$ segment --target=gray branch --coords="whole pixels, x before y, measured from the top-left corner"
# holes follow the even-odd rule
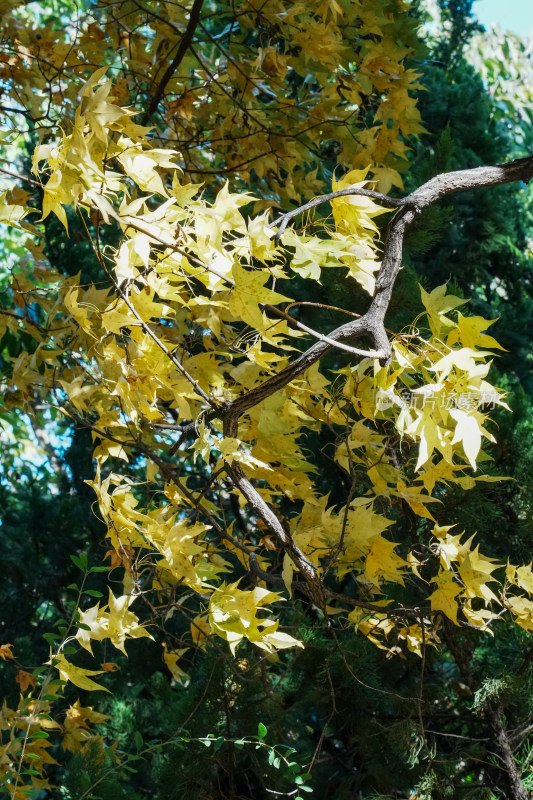
[[[388,228],[381,267],[377,275],[374,295],[368,310],[361,318],[345,323],[314,344],[287,367],[258,386],[218,409],[207,412],[206,419],[223,419],[225,436],[237,437],[239,418],[250,409],[298,377],[339,343],[351,344],[355,338],[365,335],[373,340],[376,354],[384,365],[391,361],[391,349],[385,326],[385,316],[390,302],[394,284],[401,266],[404,236],[407,228],[422,210],[442,197],[451,193],[521,181],[527,183],[533,176],[533,156],[506,164],[445,173],[433,178],[407,196],[397,201],[385,196],[377,198],[397,208]],[[228,473],[256,513],[264,522],[301,573],[308,586],[310,594],[319,608],[325,609],[325,591],[318,572],[296,545],[278,517],[244,474],[239,464],[226,464]],[[351,194],[376,195],[366,190],[352,188],[325,195],[286,214],[278,220],[278,235],[296,215],[336,197]]]

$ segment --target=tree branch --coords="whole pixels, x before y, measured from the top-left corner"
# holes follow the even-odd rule
[[[362,189],[355,187],[347,188],[322,195],[295,209],[282,215],[275,221],[271,225],[271,227],[277,226],[275,238],[277,244],[291,219],[313,208],[340,197],[347,196],[364,196],[379,200],[386,206],[393,208],[397,208],[400,202],[386,195],[372,190]]]
[[[376,279],[375,293],[368,311],[360,318],[344,324],[313,345],[291,364],[253,389],[221,407],[206,414],[206,419],[222,418],[225,436],[238,437],[238,420],[245,412],[285,386],[305,371],[335,346],[332,342],[348,343],[356,336],[366,335],[373,339],[376,350],[383,364],[390,363],[391,349],[384,323],[394,284],[401,267],[404,234],[407,227],[424,208],[449,193],[503,184],[519,180],[527,182],[533,177],[533,156],[503,165],[445,173],[432,179],[395,204],[398,209],[390,223],[385,243],[382,263]],[[272,510],[244,474],[240,465],[227,463],[227,471],[251,506],[268,527],[303,575],[312,597],[321,609],[325,608],[324,587],[316,569],[299,549]],[[311,206],[307,204],[283,216],[289,219]],[[317,198],[317,205],[331,199],[331,194]],[[345,190],[345,192],[360,193],[365,190]]]
[[[146,111],[142,119],[142,126],[151,118],[155,112],[164,93],[166,86],[181,63],[192,41],[196,29],[199,23],[203,0],[194,0],[189,17],[189,21],[180,42],[175,56],[165,71],[161,80],[151,97]]]

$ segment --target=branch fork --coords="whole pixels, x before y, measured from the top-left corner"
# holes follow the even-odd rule
[[[338,345],[352,344],[356,338],[366,334],[373,342],[376,356],[384,366],[391,362],[392,351],[385,327],[385,318],[390,302],[394,285],[401,266],[405,230],[425,208],[448,194],[520,181],[527,183],[533,176],[533,156],[502,165],[482,167],[445,173],[433,178],[404,198],[394,199],[373,191],[353,187],[326,194],[283,215],[276,220],[278,241],[290,221],[304,212],[341,196],[358,195],[369,196],[396,210],[387,230],[381,267],[377,275],[374,295],[367,311],[362,317],[349,321],[324,336],[279,373],[269,378],[262,384],[218,409],[207,412],[206,419],[220,418],[223,422],[225,436],[237,437],[239,418],[251,408],[291,382]],[[286,531],[281,521],[245,475],[239,464],[226,464],[227,472],[255,512],[260,517],[299,571],[307,584],[309,593],[319,608],[324,611],[327,591],[315,566],[311,564]],[[187,435],[184,429],[181,440]]]

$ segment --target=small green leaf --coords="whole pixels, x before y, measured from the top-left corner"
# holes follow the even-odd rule
[[[98,598],[102,598],[103,597],[103,593],[99,591],[90,589],[86,589],[84,593],[92,597]]]
[[[216,739],[213,746],[213,749],[215,752],[219,750],[224,745],[225,741],[224,737],[221,736]]]
[[[85,572],[87,569],[88,563],[88,559],[86,553],[80,553],[78,556],[71,554],[70,557],[73,563],[81,570]]]
[[[300,765],[295,762],[291,762],[287,764],[286,763],[285,768],[284,776],[290,779],[294,779],[297,774],[299,773],[300,769]]]
[[[134,735],[134,739],[137,749],[141,749],[143,745],[143,739],[142,735],[139,731],[135,731]]]
[[[258,727],[258,739],[263,740],[267,734],[267,729],[265,725],[261,722],[259,722]]]

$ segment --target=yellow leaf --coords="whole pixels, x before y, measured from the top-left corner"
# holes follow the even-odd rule
[[[507,579],[512,583],[528,592],[529,595],[533,594],[533,561],[531,564],[517,568],[510,564],[508,564],[506,574]]]
[[[398,543],[390,542],[380,536],[373,541],[369,555],[367,557],[365,565],[365,577],[374,584],[378,585],[380,580],[387,581],[404,585],[404,579],[402,571],[407,565],[406,561],[396,554],[395,549]]]
[[[246,270],[236,263],[232,267],[232,274],[236,284],[230,295],[229,306],[231,312],[236,319],[242,319],[257,330],[263,330],[263,317],[258,305],[263,303],[274,304],[289,300],[291,299],[263,286],[271,276],[268,270]]]
[[[209,610],[209,620],[212,630],[227,641],[233,654],[241,641],[245,638],[270,653],[276,650],[294,646],[303,647],[301,643],[289,635],[277,633],[278,621],[266,616],[258,617],[256,611],[268,602],[276,602],[282,599],[279,594],[270,591],[258,586],[251,591],[239,590],[238,582],[228,585],[224,584],[215,590],[210,599]]]
[[[487,582],[496,580],[490,576],[500,565],[493,560],[482,556],[479,552],[479,546],[473,550],[468,552],[459,567],[459,574],[465,586],[464,592],[469,598],[480,597],[487,602],[497,599],[495,595],[487,585]]]
[[[468,413],[457,408],[449,410],[450,416],[455,419],[457,423],[453,437],[452,444],[460,442],[462,445],[466,456],[471,465],[473,470],[476,470],[476,460],[481,447],[481,439],[482,429],[479,423],[479,415],[475,412]]]
[[[457,624],[458,603],[456,599],[461,593],[461,587],[453,580],[453,573],[447,571],[443,572],[441,571],[438,576],[433,582],[437,582],[438,588],[428,597],[432,610],[440,610],[452,621]]]
[[[116,598],[111,590],[109,590],[109,606],[100,609],[99,603],[92,607],[80,613],[80,622],[90,630],[80,627],[75,635],[81,645],[92,653],[91,640],[100,641],[108,637],[114,646],[126,654],[124,643],[126,638],[134,638],[145,637],[152,638],[148,631],[140,624],[137,617],[129,608],[135,598],[130,595],[124,595]]]
[[[87,670],[76,666],[72,664],[62,655],[58,655],[53,657],[53,666],[59,671],[61,679],[72,683],[79,688],[88,691],[94,691],[99,690],[109,692],[107,688],[99,685],[88,676],[92,676],[102,674],[103,670]]]
[[[19,224],[27,213],[31,210],[25,208],[20,205],[10,204],[6,203],[6,191],[0,197],[0,223],[7,224],[15,227],[19,227]]]
[[[437,287],[429,294],[420,286],[421,299],[428,314],[428,318],[432,332],[439,336],[443,327],[451,327],[455,324],[445,316],[450,311],[457,307],[466,303],[467,301],[461,298],[451,295],[446,295],[447,286],[444,284]]]
[[[190,684],[190,676],[178,665],[178,661],[184,653],[188,651],[189,648],[182,648],[175,651],[168,651],[166,643],[163,645],[164,649],[163,657],[166,664],[174,679],[177,683],[185,688]]]
[[[515,616],[515,622],[527,631],[533,632],[533,602],[524,597],[508,597],[506,603],[507,606]]]
[[[450,346],[457,342],[461,342],[464,347],[471,348],[490,348],[504,350],[504,348],[491,336],[481,333],[498,320],[487,320],[479,316],[467,317],[458,312],[458,319],[455,327],[450,333],[446,342]]]

